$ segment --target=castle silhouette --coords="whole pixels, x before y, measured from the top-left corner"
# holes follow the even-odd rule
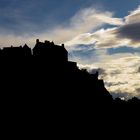
[[[48,41],[42,42],[40,42],[38,38],[36,41],[36,44],[34,48],[32,49],[27,46],[27,44],[26,44],[22,47],[23,46],[16,47],[10,46],[12,47],[7,47],[0,49],[0,57],[13,57],[11,58],[20,57],[18,58],[23,57],[29,57],[33,56],[38,57],[43,57],[41,58],[45,57],[46,61],[51,62],[55,62],[57,61],[59,63],[67,62],[68,60],[68,53],[64,46],[64,44],[61,45],[63,46],[56,45],[52,42]]]
[[[0,49],[0,74],[1,72],[0,81],[1,97],[3,119],[9,120],[9,117],[15,120],[16,119],[20,121],[21,118],[24,123],[29,122],[28,119],[32,122],[38,120],[44,123],[46,119],[49,120],[53,120],[53,123],[64,122],[70,124],[74,122],[79,122],[79,123],[85,119],[90,122],[94,118],[95,121],[100,119],[98,118],[103,115],[105,119],[105,114],[111,117],[115,117],[121,115],[127,116],[131,114],[136,115],[139,111],[140,103],[140,99],[134,98],[128,101],[123,101],[119,98],[113,99],[110,93],[106,89],[104,85],[104,81],[102,79],[98,79],[98,71],[94,74],[90,74],[84,69],[80,70],[77,66],[77,62],[72,62],[68,60],[68,53],[64,46],[64,44],[60,45],[56,45],[52,42],[47,41],[41,42],[37,38],[35,47],[33,49],[29,48],[26,44],[24,46],[14,47],[13,46]]]

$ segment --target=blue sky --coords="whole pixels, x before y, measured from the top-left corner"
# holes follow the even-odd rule
[[[0,47],[5,47],[10,45],[17,46],[22,45],[26,43],[31,47],[33,47],[37,38],[43,41],[47,39],[54,42],[58,44],[65,43],[67,50],[70,52],[69,57],[72,60],[78,62],[79,67],[86,68],[90,71],[93,69],[101,69],[100,78],[104,79],[106,87],[115,97],[123,97],[126,99],[130,98],[134,96],[140,97],[139,88],[140,90],[140,74],[139,70],[140,66],[140,1],[138,0],[0,0]]]

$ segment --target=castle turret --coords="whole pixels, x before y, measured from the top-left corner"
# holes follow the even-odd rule
[[[40,42],[39,39],[36,39],[36,43],[39,43]]]
[[[62,47],[64,47],[64,44],[62,44]]]

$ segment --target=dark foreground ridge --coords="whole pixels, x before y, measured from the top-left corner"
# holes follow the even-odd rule
[[[47,41],[41,42],[37,39],[35,47],[31,49],[26,45],[18,47],[10,47],[4,48],[0,50],[0,63],[1,67],[0,70],[1,74],[0,78],[1,84],[1,96],[2,108],[4,113],[2,113],[7,120],[9,120],[9,116],[19,120],[19,117],[23,121],[42,121],[47,120],[55,122],[63,122],[61,121],[72,123],[73,121],[92,120],[96,116],[105,116],[105,114],[114,114],[114,116],[119,114],[123,115],[127,115],[130,113],[136,114],[139,110],[140,101],[136,97],[128,101],[123,101],[119,99],[113,99],[109,92],[105,88],[103,80],[98,80],[98,71],[94,74],[90,74],[85,70],[81,70],[77,67],[77,63],[75,62],[68,61],[68,53],[63,44],[61,45],[56,45],[52,42]]]

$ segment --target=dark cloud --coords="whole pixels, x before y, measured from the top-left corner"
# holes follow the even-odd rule
[[[138,73],[140,73],[140,66],[138,69]]]
[[[126,24],[118,28],[118,30],[116,32],[118,37],[121,38],[127,38],[133,41],[139,42],[140,40],[140,23],[134,23],[130,24]]]
[[[125,98],[125,100],[131,99],[127,97],[130,97],[130,93],[126,92],[122,92],[118,90],[115,92],[111,92],[111,96],[112,95],[114,99],[117,98]],[[131,96],[131,98],[132,98],[132,97]]]
[[[136,91],[140,93],[140,88],[137,88]]]
[[[94,74],[98,71],[100,75],[106,75],[106,73],[104,69],[103,68],[99,68],[95,69],[95,68],[88,71],[92,74]]]
[[[128,84],[128,82],[120,82],[116,83],[112,82],[106,82],[106,84],[105,82],[106,86],[111,87],[112,86],[116,86]]]

